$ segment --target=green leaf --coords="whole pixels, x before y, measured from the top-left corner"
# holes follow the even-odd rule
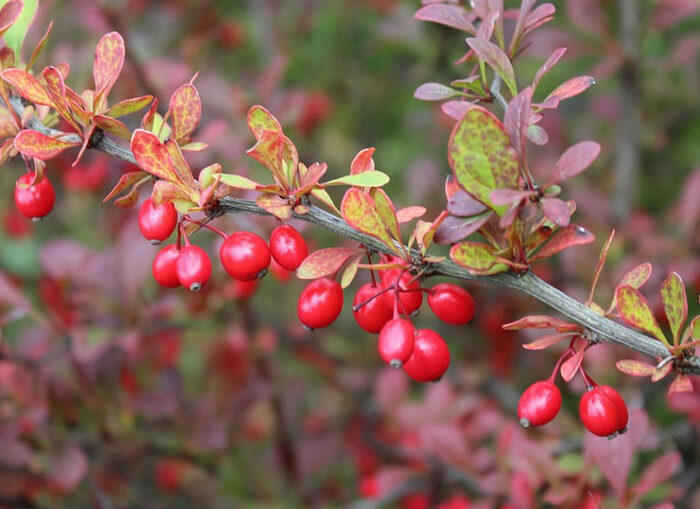
[[[700,315],[698,315],[692,320],[690,328],[692,340],[700,340]]]
[[[622,286],[616,290],[618,314],[629,324],[654,336],[668,346],[668,342],[660,328],[648,303],[638,290],[630,286]]]
[[[227,174],[223,173],[220,178],[221,182],[232,187],[240,189],[244,189],[253,190],[259,187],[260,184],[252,180],[242,176],[238,175],[231,174]]]
[[[396,214],[395,208],[391,200],[385,192],[381,189],[375,188],[370,191],[370,195],[374,201],[375,209],[381,218],[389,233],[393,238],[400,242],[401,242],[401,238],[398,220]]]
[[[355,277],[357,273],[359,265],[365,253],[359,253],[348,263],[343,271],[340,284],[343,289],[347,288],[351,284]]]
[[[323,189],[316,188],[311,190],[311,195],[320,201],[326,206],[333,211],[339,215],[341,215],[341,213],[337,208],[334,203],[332,198],[328,192]]]
[[[472,273],[477,274],[481,274],[492,268],[498,263],[498,259],[489,245],[483,243],[470,241],[463,241],[453,246],[450,250],[450,257],[459,265],[467,269]]]
[[[490,196],[494,189],[518,189],[519,169],[518,159],[503,125],[492,113],[480,107],[474,107],[465,113],[461,120],[454,127],[448,145],[448,158],[450,166],[459,184],[472,196],[502,215],[508,206],[498,206],[493,203]]]
[[[38,0],[24,0],[24,6],[22,11],[13,25],[8,29],[4,35],[4,39],[7,46],[13,50],[16,56],[18,63],[21,59],[20,56],[23,43],[29,27],[33,21],[38,7]],[[9,0],[0,0],[0,7],[4,6]]]
[[[348,175],[323,183],[323,187],[327,186],[346,185],[364,187],[381,187],[390,181],[389,176],[380,171],[372,170],[374,171],[366,171],[359,173]]]
[[[671,272],[661,286],[661,294],[665,312],[667,318],[673,335],[674,344],[677,344],[680,337],[681,330],[686,320],[688,312],[686,292],[681,277],[675,272]]]

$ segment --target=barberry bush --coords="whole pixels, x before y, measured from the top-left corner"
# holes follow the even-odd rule
[[[700,7],[694,0],[571,0],[554,4],[529,0],[306,2],[118,2],[0,0],[0,149],[3,228],[0,259],[0,507],[338,506],[419,508],[690,507],[700,502],[698,475],[700,300],[700,171],[697,145]]]

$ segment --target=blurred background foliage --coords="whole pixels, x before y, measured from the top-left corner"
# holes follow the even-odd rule
[[[4,312],[20,299],[29,298],[31,312],[3,315],[0,369],[0,507],[302,507],[373,506],[433,507],[451,497],[470,498],[474,507],[597,507],[618,507],[652,462],[666,453],[688,465],[683,470],[669,459],[664,471],[679,474],[647,494],[643,504],[676,500],[680,507],[700,504],[697,435],[700,423],[698,394],[668,402],[664,385],[631,380],[613,369],[623,352],[609,346],[593,348],[586,363],[597,380],[619,386],[632,408],[635,431],[606,445],[585,437],[576,416],[581,383],[564,390],[565,412],[545,430],[524,432],[515,426],[514,406],[520,390],[549,373],[554,355],[519,351],[523,337],[501,331],[500,325],[543,307],[506,290],[470,286],[478,305],[475,324],[452,329],[422,315],[417,324],[437,328],[450,344],[453,362],[444,381],[423,388],[380,366],[373,338],[354,325],[347,291],[345,312],[331,328],[310,334],[302,330],[294,316],[301,282],[269,274],[249,298],[219,270],[201,295],[157,288],[150,276],[150,262],[157,251],[139,236],[134,212],[100,202],[127,165],[90,153],[77,168],[70,168],[70,156],[49,162],[48,173],[60,191],[56,209],[43,223],[32,224],[14,213],[10,191],[22,168],[17,160],[0,170],[0,265]],[[226,170],[265,178],[265,172],[244,155],[253,140],[244,124],[250,105],[261,103],[279,117],[306,162],[327,161],[330,175],[341,176],[358,150],[374,145],[376,166],[393,178],[386,188],[398,207],[423,204],[432,218],[444,207],[445,145],[453,122],[434,104],[414,100],[413,91],[424,81],[448,82],[466,76],[469,67],[451,65],[465,52],[464,33],[412,19],[418,0],[254,0],[204,1],[44,0],[29,39],[36,42],[51,19],[55,28],[39,65],[70,61],[73,87],[90,86],[93,47],[101,34],[117,29],[127,41],[127,64],[113,94],[123,98],[152,92],[164,105],[174,89],[199,71],[196,82],[205,108],[197,137],[213,147],[191,158],[193,169],[219,160]],[[585,73],[596,77],[596,86],[544,116],[551,144],[530,151],[531,169],[542,175],[567,146],[586,138],[599,141],[604,149],[594,168],[564,189],[579,205],[574,220],[597,234],[597,243],[569,251],[535,272],[575,297],[584,298],[598,251],[613,226],[618,232],[598,295],[604,307],[622,273],[639,262],[651,261],[656,272],[646,287],[649,300],[659,311],[658,286],[671,268],[685,279],[692,313],[698,311],[700,228],[700,17],[691,0],[638,1],[636,51],[626,51],[620,27],[624,2],[605,0],[559,0],[555,20],[535,33],[514,67],[523,87],[552,50],[565,45],[570,50],[539,86],[541,97],[570,77]],[[267,234],[275,226],[271,218],[227,217],[216,221],[227,232],[239,227]],[[300,223],[311,243],[322,248],[342,241]],[[637,162],[626,180],[620,180],[620,150],[631,150]],[[195,240],[215,254],[219,245],[203,231]],[[632,141],[619,134],[631,126]],[[619,461],[612,474],[604,464]]]

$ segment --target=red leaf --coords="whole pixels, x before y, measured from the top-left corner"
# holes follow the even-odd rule
[[[396,216],[399,223],[405,223],[421,217],[426,213],[426,208],[419,206],[411,206],[400,209],[396,212]]]
[[[570,225],[556,231],[549,239],[544,246],[537,251],[535,255],[530,258],[531,262],[548,258],[559,252],[572,246],[590,243],[595,239],[595,236],[584,228],[577,225]]]
[[[681,465],[681,457],[678,452],[674,451],[665,454],[653,461],[644,471],[640,479],[632,490],[640,496],[649,492],[669,479],[674,475]]]
[[[122,36],[116,32],[111,32],[103,36],[98,43],[96,48],[93,69],[96,103],[108,95],[122,70],[125,56],[125,48]],[[99,111],[96,107],[95,111]]]
[[[573,333],[564,333],[560,334],[547,335],[542,336],[533,341],[523,345],[523,348],[530,350],[541,350],[558,343],[564,339],[572,336]]]
[[[550,3],[544,3],[531,12],[526,19],[524,34],[526,34],[547,22],[553,19],[553,15],[556,11],[555,6]]]
[[[617,362],[616,365],[617,369],[623,373],[632,376],[651,376],[655,370],[655,366],[644,362],[628,359],[624,359]]]
[[[675,394],[681,392],[693,392],[693,386],[691,381],[689,377],[685,375],[678,375],[669,387],[668,392],[668,396],[670,397]]]
[[[514,71],[512,64],[506,53],[497,45],[486,40],[477,38],[467,38],[466,40],[470,47],[475,51],[479,58],[488,64],[502,79],[513,95],[517,94]]]
[[[51,106],[52,102],[40,82],[33,76],[24,70],[14,69],[8,69],[2,72],[3,79],[15,87],[20,95],[26,99],[36,104]]]
[[[506,109],[504,119],[504,125],[509,135],[512,144],[521,158],[525,157],[526,140],[529,120],[531,112],[531,104],[533,89],[527,86],[515,97],[510,101]]]
[[[19,132],[14,140],[14,146],[23,154],[29,157],[35,157],[42,160],[46,160],[54,158],[64,150],[68,148],[81,145],[79,141],[65,141],[45,135],[37,131],[29,130],[24,130]]]
[[[152,132],[140,129],[136,129],[133,134],[131,141],[131,149],[139,167],[151,174],[162,179],[172,181],[179,181],[173,167],[167,149]]]
[[[555,89],[543,102],[547,102],[551,100],[555,103],[554,107],[556,107],[560,101],[573,97],[583,92],[592,85],[595,84],[595,78],[588,76],[579,76],[564,83]]]
[[[23,9],[23,2],[16,0],[10,0],[0,10],[0,35],[4,34],[15,22]]]
[[[551,173],[545,182],[544,187],[548,187],[553,184],[557,184],[562,182],[577,175],[589,167],[598,156],[600,152],[601,148],[599,144],[592,141],[584,141],[576,144],[565,151],[556,163]]]
[[[74,119],[71,113],[71,109],[66,96],[66,88],[61,74],[56,67],[48,67],[43,70],[42,74],[46,83],[46,90],[52,102],[51,106],[58,111],[61,116],[79,133],[82,133],[82,128]]]
[[[569,326],[570,323],[560,319],[545,315],[529,315],[515,321],[503,325],[503,330],[515,330],[532,328],[537,329],[557,328],[560,327]]]
[[[372,157],[375,151],[375,147],[370,147],[360,150],[355,156],[352,161],[350,166],[351,174],[355,174],[367,171],[375,171],[375,164]]]
[[[461,6],[450,4],[433,3],[423,6],[415,13],[414,17],[419,20],[434,22],[464,31],[471,34],[476,34],[476,29],[472,23],[468,12]]]
[[[560,59],[564,55],[567,50],[566,46],[553,51],[542,66],[538,69],[533,80],[532,88],[534,91],[537,87],[541,79]]]
[[[562,227],[568,226],[570,219],[570,214],[568,204],[560,199],[551,197],[544,197],[540,201],[544,215],[556,225]]]
[[[125,140],[130,140],[132,135],[132,134],[128,127],[118,120],[112,117],[98,114],[93,117],[94,122],[105,132],[116,136]]]
[[[301,279],[315,279],[331,275],[338,271],[343,264],[352,257],[361,251],[356,248],[333,247],[319,250],[308,255],[301,264],[297,270],[297,277]]]
[[[585,350],[581,348],[570,357],[566,361],[562,363],[560,371],[563,379],[568,382],[572,379],[578,370],[583,360]]]
[[[141,171],[134,171],[123,174],[118,182],[110,192],[103,200],[103,203],[108,201],[116,196],[145,177],[149,175],[147,172]]]
[[[197,127],[200,121],[202,109],[201,100],[197,90],[190,82],[179,87],[171,96],[169,108],[171,113],[173,132],[173,138],[179,142],[181,142],[188,139]]]
[[[468,110],[476,107],[474,104],[466,101],[460,101],[455,100],[451,101],[448,101],[442,104],[441,108],[444,113],[456,120],[460,120]]]

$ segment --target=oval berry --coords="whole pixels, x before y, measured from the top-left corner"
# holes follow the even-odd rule
[[[448,283],[442,283],[433,287],[428,295],[428,303],[431,309],[438,318],[447,323],[457,325],[462,325],[471,322],[474,316],[475,307],[473,298],[466,290],[459,286]]]
[[[378,349],[381,358],[392,367],[397,368],[401,367],[411,356],[413,352],[415,343],[415,329],[410,321],[402,318],[395,318],[388,321],[381,330],[378,341]]]
[[[154,206],[152,199],[149,198],[144,201],[139,210],[138,217],[139,228],[146,239],[152,242],[157,243],[165,240],[171,235],[176,226],[178,217],[173,203],[169,202]]]
[[[413,353],[407,361],[403,364],[403,368],[409,377],[418,382],[426,382],[438,380],[442,377],[449,366],[450,362],[450,352],[443,338],[437,333],[429,329],[417,329],[415,332],[415,340]]]
[[[536,382],[527,388],[522,395],[518,403],[518,417],[521,424],[525,427],[534,427],[546,424],[556,417],[561,408],[562,398],[559,388],[550,381],[545,380]]]
[[[593,434],[604,437],[614,435],[618,430],[618,425],[620,421],[618,413],[618,409],[614,399],[609,396],[598,387],[587,391],[582,395],[579,406],[579,416],[585,428]]]
[[[342,309],[343,301],[343,293],[340,284],[328,278],[322,278],[313,281],[306,286],[300,295],[297,308],[298,316],[303,325],[310,329],[316,329],[325,327],[331,324],[339,316]]]
[[[381,285],[384,290],[398,283],[399,293],[398,312],[402,313],[411,314],[420,308],[423,298],[418,281],[409,282],[415,277],[410,273],[401,269],[396,268],[384,271],[381,275]],[[388,290],[382,295],[388,306],[393,310],[395,302],[396,290]]]
[[[610,386],[605,385],[601,385],[597,387],[600,390],[613,400],[616,406],[618,418],[616,432],[624,432],[628,422],[629,415],[627,407],[623,398],[615,389]]]
[[[33,185],[30,185],[36,176],[32,173],[25,173],[16,182],[14,193],[14,200],[18,211],[23,215],[29,218],[40,218],[49,214],[53,208],[55,201],[55,191],[50,181],[46,176],[39,182]]]
[[[275,228],[270,237],[270,252],[275,261],[286,270],[295,271],[306,257],[308,253],[307,245],[302,235],[293,227],[289,225],[283,225]]]
[[[393,316],[393,311],[382,297],[382,295],[376,296],[381,289],[378,285],[374,285],[370,283],[366,283],[359,288],[355,295],[353,302],[353,307],[366,303],[357,310],[353,310],[353,316],[360,327],[364,330],[370,333],[376,334],[380,332],[382,328]]]
[[[176,268],[178,279],[182,285],[192,291],[199,291],[208,281],[211,275],[212,269],[210,258],[204,250],[198,246],[194,245],[188,245],[181,248],[176,263]]]
[[[153,262],[152,267],[152,273],[154,278],[159,285],[170,288],[174,288],[180,286],[180,282],[177,273],[176,262],[180,251],[175,244],[171,244],[160,249]]]
[[[219,252],[222,265],[228,274],[235,279],[242,281],[250,281],[264,276],[270,264],[271,257],[269,247],[263,238],[251,232],[239,231],[233,233],[226,238],[222,244]]]

